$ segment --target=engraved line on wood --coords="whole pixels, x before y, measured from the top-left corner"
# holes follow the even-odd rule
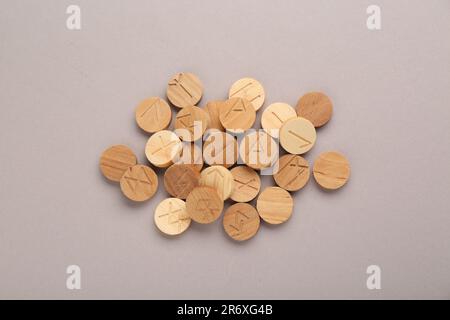
[[[192,134],[194,133],[195,124],[189,125],[184,122],[184,120],[180,120],[180,121],[185,128],[189,130],[188,131]]]
[[[305,142],[307,142],[299,147],[302,148],[311,144],[313,143],[299,135],[293,131],[291,130],[287,131],[292,135],[301,140]]]
[[[103,163],[100,165],[106,167],[113,169],[119,170],[123,170],[125,168],[121,167],[115,166]],[[126,165],[127,166],[129,166],[129,164]],[[125,167],[125,163],[124,165]]]
[[[190,186],[189,179],[188,181],[184,180],[184,179],[188,173],[188,172],[189,171],[185,170],[182,175],[178,177],[177,181],[175,182],[175,186],[182,189],[178,192],[179,195],[184,193],[185,189]]]
[[[191,115],[190,111],[189,113],[182,115],[177,115],[177,119],[180,119],[191,116]]]
[[[283,122],[279,116],[273,111],[270,112],[278,119],[281,124],[283,123]]]
[[[234,225],[232,224],[228,225],[233,228],[239,233],[241,232],[244,224],[245,219],[239,219],[241,215],[242,216],[247,220],[251,219],[250,218],[240,210],[237,210],[235,217]]]
[[[150,177],[148,175],[146,171],[143,167],[141,167],[141,171],[143,172],[147,179],[147,182],[151,185],[153,184]]]
[[[132,191],[134,192],[134,188],[130,181],[129,181],[128,177],[124,177],[125,180],[129,186]]]
[[[247,88],[247,87],[252,85],[254,83],[250,81],[250,82],[240,88],[231,94],[230,97],[232,97],[238,93],[239,92]]]
[[[108,162],[113,162],[117,164],[121,164],[129,166],[129,163],[123,161],[117,160],[112,158],[104,157],[101,162],[101,165],[106,165],[108,166],[108,164],[105,163]],[[110,164],[109,164],[110,167],[112,165]]]
[[[232,112],[241,112],[245,110],[245,106],[243,105],[242,104],[242,108],[235,109],[236,105],[241,101],[239,100],[237,100],[227,112],[225,115],[225,118],[229,118],[228,117],[231,113]]]
[[[289,182],[287,184],[288,186],[292,184],[299,176],[303,174],[303,172],[307,169],[302,168],[301,170],[299,169]]]
[[[125,182],[126,180],[130,188],[133,192],[137,192],[135,191],[137,190],[140,183],[151,185],[152,185],[152,183],[148,181],[139,179],[139,178],[130,177],[128,176],[124,176]],[[135,183],[134,188],[130,181],[134,181]]]
[[[246,186],[247,187],[251,188],[255,190],[258,190],[258,188],[251,185],[249,184],[257,179],[253,178],[249,180],[246,182],[241,181],[235,178],[234,181],[235,181],[241,185],[238,188],[240,189]]]
[[[169,212],[158,216],[160,218],[164,216],[168,216],[167,218],[167,222],[170,224],[178,223],[178,232],[182,231],[181,230],[182,221],[180,220],[186,220],[189,218],[185,217],[180,217],[180,216],[179,212],[183,210],[181,209],[173,210],[172,206],[173,206],[172,202],[169,202]],[[175,220],[174,218],[175,216]]]
[[[303,168],[308,168],[308,166],[302,165],[299,163],[299,159],[294,157],[292,157],[284,166],[279,169],[279,172],[283,171],[285,169],[289,166],[293,166]],[[296,163],[292,163],[292,160],[293,162],[295,158],[296,159]]]
[[[155,100],[151,105],[147,107],[145,111],[140,115],[141,118],[151,109],[154,107],[157,102],[159,102],[156,98]],[[156,120],[158,120],[158,116],[159,110],[157,107],[156,114]]]
[[[219,169],[215,168],[209,172],[207,172],[207,175],[214,174],[212,173],[217,173],[222,178],[224,177],[222,173],[221,173]]]
[[[214,211],[219,209],[217,208],[211,208],[210,205],[211,202],[210,199],[199,199],[196,205],[196,210],[198,210],[202,212],[205,219],[208,218],[208,214],[214,217]]]
[[[262,95],[258,95],[253,98],[248,101],[252,102],[258,98],[262,97],[260,96]]]
[[[169,83],[169,85],[177,85],[183,89],[185,93],[189,95],[191,99],[192,98],[193,98],[192,94],[185,88],[181,81],[181,76],[182,78],[183,74],[180,74],[178,79],[174,79],[172,80],[176,83]]]
[[[342,161],[335,159],[329,159],[325,157],[320,157],[321,160],[324,161],[331,163],[333,165],[343,165],[347,167],[348,167],[348,163],[344,160],[340,160]]]
[[[332,178],[343,180],[345,180],[348,178],[346,177],[334,176],[327,173],[326,173],[319,171],[315,170],[312,172],[323,175],[327,177]]]
[[[159,136],[160,139],[162,144],[164,145],[159,148],[153,151],[152,154],[154,154],[158,153],[158,152],[163,150],[176,143],[176,141],[172,141],[166,144],[165,145],[161,136]]]
[[[127,180],[135,181],[136,183],[136,184],[140,182],[140,183],[149,184],[147,185],[151,185],[153,184],[149,181],[143,180],[137,178],[125,176],[124,178]]]

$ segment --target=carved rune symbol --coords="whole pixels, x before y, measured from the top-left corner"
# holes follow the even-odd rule
[[[174,85],[179,87],[188,95],[192,98],[193,97],[192,95],[186,88],[183,84],[182,82],[182,78],[184,74],[180,73],[178,77],[169,82],[170,87],[171,86],[175,86]]]
[[[196,210],[197,210],[203,213],[204,219],[207,219],[215,216],[215,212],[220,209],[218,207],[214,207],[212,201],[209,199],[199,199],[196,205]]]
[[[155,150],[154,150],[152,154],[155,154],[159,152],[164,150],[170,146],[177,143],[175,142],[177,141],[173,141],[175,140],[168,142],[170,143],[166,143],[164,142],[162,137],[160,136],[159,135],[160,142],[162,146],[159,148]]]
[[[178,230],[180,231],[182,227],[182,222],[183,220],[187,220],[188,218],[187,216],[183,216],[179,213],[183,210],[181,208],[175,209],[173,207],[173,203],[169,201],[169,209],[167,213],[162,214],[158,216],[160,218],[166,216],[167,216],[167,220],[169,224],[173,224],[177,223],[178,225]]]
[[[253,84],[252,82],[249,82],[243,86],[232,93],[230,96],[231,97],[235,96],[235,95],[241,91],[245,90],[243,91],[246,93],[247,88]]]
[[[235,179],[233,180],[239,184],[238,189],[245,187],[251,188],[255,190],[260,190],[257,188],[250,184],[251,183],[255,181],[255,178],[251,178],[253,179],[250,179],[246,182],[238,180],[239,179]]]
[[[258,94],[250,98],[251,92],[254,87],[253,86],[254,82],[250,81],[236,90],[230,94],[230,98],[235,96],[239,93],[241,92],[243,93],[239,96],[246,96],[247,99],[251,102],[261,97],[261,94]]]
[[[127,182],[130,188],[133,192],[136,192],[141,185],[141,184],[146,185],[152,185],[151,179],[150,178],[144,169],[145,168],[140,168],[139,172],[134,174],[131,170],[133,169],[130,169],[130,174],[134,176],[125,175],[124,178]]]
[[[209,176],[213,175],[213,179],[214,185],[220,185],[222,182],[224,178],[224,176],[222,172],[220,172],[220,170],[216,168],[214,168],[214,169],[206,173],[208,174],[205,175]]]
[[[298,134],[294,132],[291,130],[288,131],[291,135],[295,136],[295,137],[303,142],[303,144],[298,147],[301,148],[302,148],[312,144],[312,142],[304,138]]]
[[[141,118],[145,115],[151,110],[156,108],[155,116],[155,120],[158,121],[159,119],[159,115],[160,109],[156,107],[159,102],[159,101],[155,99],[155,101],[149,106],[146,109],[140,116]]]
[[[284,122],[276,112],[272,111],[271,112],[276,118],[280,123],[280,124],[284,124],[282,123]]]
[[[227,118],[230,114],[238,112],[239,113],[244,112],[247,110],[244,103],[242,103],[242,100],[237,100],[231,107],[225,115],[225,118]]]
[[[178,178],[176,182],[175,183],[176,188],[177,188],[180,190],[178,194],[183,194],[185,189],[191,185],[192,183],[190,179],[186,179],[188,172],[186,169]]]
[[[283,171],[289,169],[287,173],[287,176],[292,176],[292,177],[286,185],[290,185],[308,169],[308,165],[304,165],[300,162],[300,158],[294,157],[291,160],[281,168],[280,167],[280,171]],[[294,170],[294,172],[291,171]]]
[[[239,210],[238,210],[236,214],[235,215],[235,219],[234,224],[230,224],[229,226],[236,230],[239,234],[241,232],[246,221],[250,219],[250,217],[246,215],[246,214]]]
[[[194,133],[195,123],[192,118],[191,112],[187,114],[181,116],[177,116],[177,118],[185,128],[187,128],[190,132],[192,134]],[[186,118],[188,119],[185,119]],[[190,123],[192,124],[189,124]]]

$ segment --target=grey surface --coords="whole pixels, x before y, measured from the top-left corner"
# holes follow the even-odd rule
[[[125,1],[1,1],[0,17],[0,256],[0,298],[332,298],[450,298],[450,143],[450,1],[436,1]],[[177,71],[193,71],[204,81],[204,101],[224,98],[231,83],[244,76],[256,77],[265,85],[268,103],[279,101],[295,104],[301,93],[320,89],[330,95],[336,108],[332,121],[318,132],[318,143],[306,157],[310,162],[321,152],[335,148],[347,154],[352,164],[352,178],[347,186],[334,194],[321,191],[313,181],[295,196],[295,212],[290,222],[278,227],[262,226],[258,236],[241,246],[227,239],[219,222],[208,226],[193,225],[182,237],[172,240],[161,236],[153,225],[153,209],[166,194],[161,188],[156,198],[142,205],[132,205],[123,198],[118,187],[105,181],[98,171],[98,158],[104,147],[121,142],[133,148],[143,163],[146,137],[135,125],[133,109],[145,97],[164,94],[168,78]],[[366,30],[366,7],[373,3],[382,6],[382,31]],[[82,8],[82,31],[66,30],[66,7],[74,2]],[[82,268],[82,290],[67,291],[65,268],[72,263]],[[370,291],[366,288],[366,266],[376,264],[382,268],[382,289]]]

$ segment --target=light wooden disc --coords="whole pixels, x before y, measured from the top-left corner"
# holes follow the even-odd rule
[[[135,165],[128,168],[122,177],[120,181],[120,187],[124,195],[131,200],[140,202],[147,200],[153,197],[157,190],[158,186],[158,179],[156,173],[150,167],[143,165]]]
[[[204,161],[209,165],[220,165],[224,166],[228,168],[235,164],[238,158],[238,145],[236,139],[231,135],[227,133],[219,131],[217,130],[208,130],[207,135],[204,136],[203,154]]]
[[[167,198],[159,203],[155,210],[154,219],[155,224],[160,231],[165,234],[173,236],[178,235],[182,233],[187,230],[191,223],[191,219],[187,213],[186,207],[186,203],[182,200],[175,198]]]
[[[198,186],[200,177],[200,173],[196,170],[190,165],[186,164],[173,164],[165,171],[164,178],[164,185],[167,192],[172,196],[181,199],[186,199],[188,195],[194,188]]]
[[[261,125],[264,130],[270,135],[275,138],[279,138],[279,130],[284,123],[288,120],[297,117],[296,111],[289,104],[285,103],[273,103],[266,108],[263,113],[261,117]]]
[[[139,127],[149,133],[153,133],[165,129],[169,126],[172,116],[171,109],[167,102],[162,99],[158,97],[152,97],[142,101],[137,107],[135,111],[135,115],[136,121]]]
[[[221,123],[223,127],[232,132],[237,133],[242,132],[252,127],[254,123],[256,118],[256,114],[255,109],[251,103],[247,100],[242,98],[232,98],[227,100],[220,110],[219,118]]]
[[[331,151],[320,154],[314,163],[313,170],[313,174],[316,181],[320,186],[326,189],[332,190],[337,189],[345,185],[349,178],[350,174],[350,166],[349,162],[345,156],[340,153],[335,151]]]
[[[289,120],[285,122],[281,128],[280,133],[280,143],[284,149],[288,152],[292,154],[301,154],[305,153],[311,149],[314,145],[316,140],[316,132],[315,128],[312,123],[308,120],[302,117],[298,117]]]
[[[171,165],[175,159],[179,158],[182,148],[182,144],[179,138],[174,132],[166,130],[162,130],[155,133],[150,137],[146,144],[145,153],[148,160],[154,165],[158,167],[165,168]]]
[[[273,224],[280,224],[288,220],[292,214],[293,206],[293,200],[290,194],[285,190],[281,188],[277,187],[269,187],[261,192],[257,200],[257,209],[262,219],[268,223]]]
[[[312,122],[315,127],[320,127],[327,123],[330,119],[332,115],[333,111],[333,106],[331,100],[324,94],[320,92],[311,92],[302,96],[299,100],[296,107],[296,111],[299,116],[307,119]]]
[[[234,189],[230,197],[233,201],[240,202],[247,202],[252,200],[258,195],[261,185],[261,181],[259,176],[257,172],[250,168],[246,166],[238,166],[230,170],[233,176],[234,182]]]
[[[217,129],[221,131],[225,130],[220,121],[219,116],[221,107],[225,104],[225,101],[211,101],[207,103],[205,107],[205,111],[207,112],[209,117],[208,128],[213,129]]]
[[[295,191],[299,190],[305,186],[309,179],[310,175],[310,171],[308,163],[304,158],[298,155],[286,154],[281,157],[278,162],[278,171],[273,175],[274,179],[278,186],[286,190],[291,191]]]
[[[275,161],[278,155],[278,147],[274,140],[263,130],[258,130],[250,133],[245,136],[241,143],[239,147],[239,152],[241,157],[245,164],[254,169],[260,170],[268,167],[272,165]]]
[[[237,241],[244,241],[249,239],[253,237],[257,232],[259,228],[260,224],[260,218],[258,213],[256,209],[252,206],[246,203],[236,203],[228,208],[224,214],[223,223],[224,229],[229,236],[233,239]]]
[[[188,214],[192,220],[199,223],[206,224],[211,223],[218,219],[223,209],[224,204],[222,200],[215,189],[211,187],[205,186],[201,186],[196,188],[191,192],[187,198],[186,203],[186,207]]]
[[[186,164],[190,165],[196,170],[200,172],[203,167],[203,157],[201,147],[195,143],[186,142],[182,142],[182,151],[179,157],[176,157],[173,162],[176,164]]]
[[[186,141],[194,141],[200,139],[205,131],[207,127],[208,123],[208,114],[202,109],[198,107],[194,106],[186,106],[178,112],[175,121],[175,128],[177,133],[181,140]]]
[[[103,152],[100,158],[100,169],[103,175],[108,179],[112,181],[118,182],[129,167],[134,165],[137,163],[137,159],[135,155],[131,149],[124,145],[114,145],[107,149]]]
[[[233,177],[230,171],[226,168],[222,166],[217,165],[206,168],[202,171],[199,183],[200,186],[208,186],[216,189],[218,193],[222,200],[228,199],[233,191],[234,187],[234,182]]]
[[[203,92],[203,86],[201,82],[197,76],[191,73],[184,72],[186,73],[178,73],[169,80],[167,89],[166,93],[169,100],[174,106],[181,108],[188,106],[196,105],[200,100],[202,96]]]
[[[234,97],[244,98],[249,101],[253,104],[255,110],[257,110],[263,105],[265,98],[265,94],[264,89],[260,82],[254,79],[250,78],[242,78],[234,83],[231,87],[229,91],[229,98],[236,98]]]

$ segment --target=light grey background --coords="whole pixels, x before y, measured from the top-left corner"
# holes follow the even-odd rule
[[[450,1],[438,1],[260,1],[256,0],[226,1],[3,1],[0,12],[0,298],[270,298],[450,298],[450,126]],[[276,227],[262,226],[255,239],[240,245],[227,239],[220,222],[206,226],[194,225],[178,239],[166,239],[153,226],[153,209],[166,195],[162,187],[155,198],[141,205],[130,204],[121,194],[117,185],[107,183],[98,171],[98,159],[104,148],[117,143],[128,144],[145,164],[144,147],[147,136],[134,125],[134,107],[147,96],[163,96],[169,76],[180,71],[194,71],[204,83],[205,91],[201,106],[208,100],[225,98],[230,84],[244,76],[259,78],[267,91],[266,105],[280,100],[294,105],[301,94],[311,90],[324,90],[334,101],[335,113],[330,123],[318,131],[318,142],[306,156],[310,164],[320,152],[336,149],[348,155],[353,173],[347,186],[335,193],[322,192],[312,180],[305,189],[295,194],[295,211],[289,223]],[[79,4],[82,10],[82,31],[67,31],[65,9],[70,4]],[[65,268],[72,263],[82,267],[82,291],[67,291]],[[367,5],[378,4],[382,10],[382,31],[369,31],[366,27]],[[373,263],[382,268],[382,290],[369,291],[366,287],[366,268]]]

